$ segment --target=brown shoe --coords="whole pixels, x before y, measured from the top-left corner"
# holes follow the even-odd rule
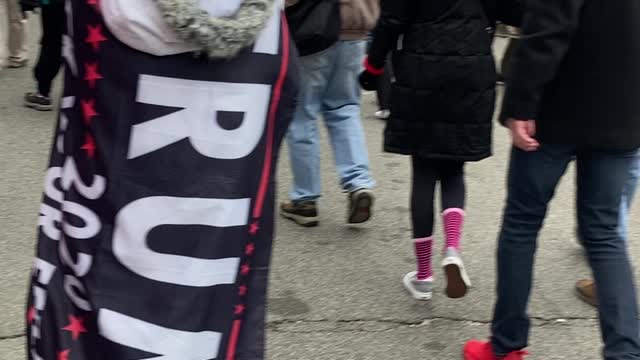
[[[281,216],[291,220],[304,227],[313,227],[318,225],[318,213],[315,201],[307,201],[297,202],[289,201],[281,204],[280,211]]]
[[[579,280],[576,284],[576,292],[579,298],[585,302],[593,306],[597,307],[598,303],[595,284],[593,280]]]
[[[349,205],[348,224],[359,224],[368,221],[372,215],[372,209],[375,199],[371,190],[367,189],[359,189],[349,194]]]

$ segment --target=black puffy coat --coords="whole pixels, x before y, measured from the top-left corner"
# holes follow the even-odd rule
[[[386,53],[393,51],[393,64],[396,80],[392,88],[391,114],[385,133],[385,150],[389,152],[414,155],[427,158],[466,161],[478,161],[491,155],[492,117],[494,111],[496,74],[491,49],[490,26],[486,11],[487,0],[383,0],[381,17],[374,32],[374,37],[369,53],[368,61],[373,67],[383,68]]]

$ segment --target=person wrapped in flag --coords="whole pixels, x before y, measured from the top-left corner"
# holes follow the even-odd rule
[[[280,0],[236,0],[214,1],[182,0],[67,0],[65,7],[67,20],[63,42],[65,81],[40,211],[38,243],[28,298],[27,323],[28,358],[32,360],[217,359],[263,359],[265,300],[273,231],[274,172],[278,150],[293,111],[297,89],[295,58]]]

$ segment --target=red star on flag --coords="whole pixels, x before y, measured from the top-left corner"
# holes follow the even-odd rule
[[[254,253],[255,249],[255,245],[252,243],[248,243],[245,247],[245,255],[250,256]]]
[[[58,352],[57,359],[58,360],[68,360],[69,358],[69,356],[70,350],[68,349],[60,352]]]
[[[86,134],[85,137],[85,142],[81,149],[86,151],[89,158],[93,159],[95,155],[96,146],[93,138],[90,134]]]
[[[102,33],[102,25],[91,26],[93,25],[87,25],[88,33],[87,37],[85,42],[90,44],[93,47],[94,51],[99,51],[100,43],[107,40]]]
[[[242,275],[248,275],[250,271],[250,266],[247,264],[243,264],[241,267],[241,271],[240,271]]]
[[[243,296],[247,294],[247,291],[248,289],[246,285],[242,285],[238,287],[238,294],[239,296]]]
[[[69,315],[68,317],[70,324],[62,329],[71,332],[72,338],[73,340],[77,340],[79,338],[80,334],[88,332],[84,325],[83,321],[81,317],[76,317],[72,315]]]
[[[96,63],[91,63],[93,64],[86,63],[85,66],[85,76],[84,81],[85,79],[88,83],[90,88],[94,88],[97,80],[103,79],[103,77],[98,71],[98,64]]]
[[[255,235],[258,231],[260,229],[259,224],[256,220],[255,222],[251,223],[250,226],[249,232],[251,235]]]
[[[245,309],[245,305],[241,304],[237,304],[239,305],[235,305],[234,315],[240,315],[244,313]]]
[[[81,105],[84,121],[87,126],[91,123],[93,117],[99,115],[95,110],[95,101],[96,100],[92,99],[90,100],[84,101],[86,100],[81,100]]]
[[[37,312],[34,306],[30,306],[27,312],[27,324],[32,324],[36,317],[37,316]]]

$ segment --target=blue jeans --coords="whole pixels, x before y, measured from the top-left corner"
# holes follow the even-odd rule
[[[368,153],[360,116],[360,90],[358,79],[362,66],[366,41],[339,41],[330,48],[322,52],[300,58],[300,68],[301,86],[298,103],[287,137],[293,176],[293,181],[290,197],[293,201],[316,200],[320,195],[321,190],[319,133],[317,126],[317,119],[321,114],[328,129],[337,170],[344,191],[349,192],[365,188],[372,188],[375,184],[370,175]]]
[[[527,347],[529,328],[527,306],[532,284],[532,274],[538,234],[547,212],[548,204],[554,194],[557,184],[575,155],[577,159],[577,207],[579,227],[598,290],[599,313],[604,346],[603,356],[605,360],[640,360],[640,345],[637,300],[632,271],[625,242],[618,232],[620,206],[625,182],[630,169],[636,158],[637,153],[610,153],[579,150],[570,145],[543,145],[537,152],[526,152],[516,149],[512,150],[508,182],[508,195],[498,247],[498,270],[497,299],[492,326],[492,341],[496,354],[504,354]]]
[[[632,164],[627,176],[623,191],[620,213],[619,234],[622,238],[626,240],[628,232],[628,218],[629,210],[633,202],[634,197],[640,177],[640,152],[638,152],[635,159]]]

